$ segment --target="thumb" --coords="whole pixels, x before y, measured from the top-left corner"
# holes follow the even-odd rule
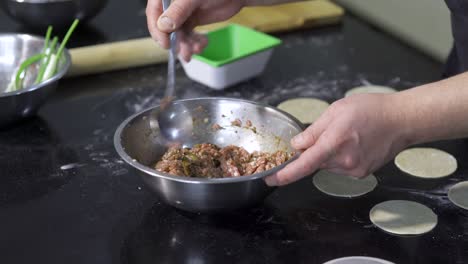
[[[335,146],[330,143],[334,141],[331,141],[322,137],[317,142],[315,145],[309,148],[299,156],[299,158],[293,161],[284,168],[275,174],[265,179],[266,183],[271,186],[285,185],[298,180],[312,173],[318,169],[322,163],[328,160],[334,151]]]
[[[318,139],[320,136],[325,130],[329,124],[329,119],[327,115],[322,115],[322,116],[306,129],[306,130],[292,138],[291,143],[292,147],[299,150],[308,148],[315,144]]]
[[[170,33],[176,30],[181,27],[193,12],[196,7],[198,3],[198,0],[174,0],[167,9],[160,17],[157,24],[158,28],[163,32]]]

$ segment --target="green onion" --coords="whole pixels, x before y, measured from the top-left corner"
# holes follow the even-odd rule
[[[44,58],[45,62],[40,68],[37,76],[36,83],[37,84],[43,81],[48,79],[49,78],[44,78],[45,73],[48,66],[50,64],[51,58],[55,50],[55,47],[58,41],[58,37],[54,37],[50,46],[47,50],[45,55],[46,57]]]
[[[52,26],[48,26],[44,43],[44,47],[43,48],[42,53],[46,55],[46,57],[42,60],[39,68],[37,77],[35,81],[35,85],[36,84],[40,83],[42,76],[40,73],[45,71],[45,70],[47,63],[48,57],[47,57],[50,52],[49,46],[49,42],[52,32],[53,27]]]
[[[78,18],[77,20],[76,18],[67,32],[58,50],[57,55],[57,59],[58,61],[61,57],[61,56],[66,44],[71,36],[71,35],[77,26],[79,22]]]
[[[47,51],[46,50],[46,55],[48,55],[53,54],[56,49],[56,45],[58,44],[58,38],[56,35],[52,40],[52,42]]]
[[[43,53],[45,53],[48,47],[48,43],[52,32],[53,28],[52,26],[48,26],[48,28],[46,34],[43,50]]]
[[[182,160],[182,165],[185,176],[191,176],[190,164],[191,164],[189,160],[187,158],[183,157]]]
[[[58,57],[56,54],[52,54],[50,57],[50,61],[47,65],[42,81],[47,80],[52,77],[55,73],[58,61],[57,58]]]
[[[34,84],[38,84],[50,78],[56,74],[58,65],[61,58],[66,45],[69,39],[76,28],[80,20],[75,19],[66,34],[58,49],[55,48],[58,42],[58,37],[54,37],[49,46],[50,39],[52,32],[53,28],[52,26],[48,26],[45,38],[44,45],[42,52],[31,57],[27,59],[22,63],[17,71],[15,76],[10,83],[7,90],[12,91],[18,90],[23,88],[23,83],[26,73],[27,68],[38,61],[42,60],[38,70],[38,73]]]
[[[78,19],[75,19],[71,26],[67,32],[58,50],[55,54],[52,54],[49,62],[48,62],[46,70],[42,79],[41,82],[48,79],[52,77],[56,72],[57,67],[59,64],[60,59],[66,44],[68,41],[71,35],[77,26],[79,21]]]
[[[14,90],[17,90],[22,89],[23,82],[25,75],[25,70],[30,66],[40,60],[44,57],[44,54],[40,53],[29,58],[23,62],[20,66],[18,71],[16,75],[15,82],[15,86],[16,86]]]
[[[192,153],[188,153],[184,156],[186,157],[191,161],[198,161],[198,157],[194,154]]]

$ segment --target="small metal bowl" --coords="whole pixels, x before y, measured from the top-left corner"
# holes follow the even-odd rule
[[[156,193],[167,203],[180,209],[192,212],[221,212],[250,207],[261,202],[273,189],[266,185],[263,178],[276,172],[291,161],[267,171],[247,176],[214,179],[183,177],[166,174],[154,169],[154,164],[160,159],[167,149],[162,142],[155,116],[159,109],[159,105],[131,116],[118,127],[114,137],[114,144],[117,151],[123,160],[134,168],[142,177],[147,186]],[[191,111],[194,121],[194,129],[192,142],[182,142],[184,146],[189,147],[199,143],[212,143],[220,146],[235,145],[243,147],[249,152],[258,151],[272,152],[278,150],[293,151],[289,144],[290,139],[303,130],[301,123],[291,116],[273,107],[245,100],[225,98],[201,98],[176,101],[175,103],[182,104]],[[230,125],[237,118],[244,122],[250,120],[255,128],[239,127]],[[212,130],[212,124],[219,124],[224,128],[217,131]]]
[[[46,99],[53,91],[56,87],[59,79],[64,76],[71,64],[71,58],[68,51],[64,48],[64,55],[59,63],[59,70],[53,77],[37,85],[33,84],[35,80],[37,72],[37,67],[30,67],[24,82],[24,88],[13,92],[5,92],[11,80],[14,76],[20,64],[29,57],[42,51],[44,43],[44,39],[39,37],[23,34],[0,34],[0,104],[2,108],[0,112],[0,128],[22,119],[34,115],[39,107],[44,103]]]
[[[98,14],[101,9],[106,5],[107,0],[4,0],[0,2],[3,8],[7,13],[11,17],[17,21],[29,27],[37,29],[43,29],[50,25],[54,26],[56,28],[64,28],[69,27],[74,19],[77,18],[84,21],[93,17]]]

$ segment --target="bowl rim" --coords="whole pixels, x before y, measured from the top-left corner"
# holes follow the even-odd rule
[[[8,92],[0,92],[0,98],[17,95],[34,91],[46,86],[50,85],[50,84],[55,82],[62,78],[67,72],[71,66],[71,56],[68,49],[64,47],[64,51],[65,61],[64,66],[53,76],[45,81],[38,84],[35,84],[25,89],[24,88],[16,91]],[[23,38],[27,38],[44,42],[45,40],[44,38],[36,35],[20,33],[0,33],[0,38],[3,37],[10,36]]]
[[[128,155],[121,144],[121,135],[126,126],[137,117],[144,113],[159,107],[159,104],[140,111],[125,119],[118,127],[114,135],[114,147],[121,158],[128,164],[147,175],[151,176],[184,183],[203,184],[214,184],[235,183],[260,179],[273,174],[280,170],[299,157],[300,153],[296,153],[292,158],[284,163],[269,170],[263,172],[245,176],[221,178],[199,178],[180,176],[164,173],[151,168],[138,162]],[[228,100],[252,104],[270,109],[279,112],[292,120],[294,124],[302,131],[304,131],[305,127],[301,122],[291,115],[273,106],[266,104],[243,99],[224,97],[200,97],[198,98],[194,98],[178,100],[175,102],[182,102],[200,100]]]

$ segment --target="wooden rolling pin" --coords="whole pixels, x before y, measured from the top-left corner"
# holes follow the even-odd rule
[[[150,38],[140,38],[142,39],[137,39],[98,45],[78,48],[70,49],[70,53],[72,58],[72,65],[67,75],[68,77],[105,72],[114,70],[123,69],[159,63],[167,61],[167,51],[161,48]]]
[[[251,7],[245,8],[235,16],[228,20],[223,22],[207,25],[195,29],[200,32],[205,32],[216,29],[231,23],[237,23],[261,31],[270,33],[275,32],[281,32],[303,28],[315,27],[339,23],[344,13],[342,8],[327,0],[314,0],[267,7]],[[71,49],[70,51],[72,58],[72,67],[66,76],[75,76],[105,72],[114,70],[123,69],[160,63],[167,61],[167,51],[161,48],[150,38],[137,39]]]

